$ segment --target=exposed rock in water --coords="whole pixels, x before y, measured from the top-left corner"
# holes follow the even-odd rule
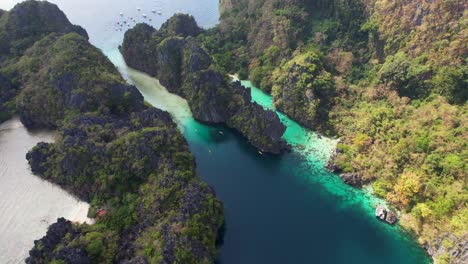
[[[384,221],[392,225],[396,223],[397,219],[397,214],[392,211],[386,209],[383,205],[378,205],[375,212],[375,215],[379,220]]]
[[[339,153],[339,149],[336,149],[331,156],[325,165],[325,169],[333,173],[339,173],[343,170],[342,169],[336,162],[336,159]]]
[[[344,174],[340,174],[341,179],[347,184],[358,188],[362,187],[363,181],[362,183],[362,179],[358,173],[342,173]]]
[[[52,33],[57,35],[61,35],[73,32],[80,35],[85,39],[89,38],[86,32],[83,28],[71,24],[65,15],[56,5],[44,1],[25,1],[18,4],[9,11],[0,10],[0,16],[2,20],[0,23],[0,123],[10,118],[16,111],[15,99],[22,87],[21,79],[18,75],[12,76],[11,67],[6,74],[7,65],[18,62],[27,49],[46,36]],[[26,74],[30,73],[30,68]]]
[[[261,151],[278,154],[290,148],[281,138],[286,129],[275,112],[263,109],[260,105],[251,102],[250,90],[246,89],[238,82],[232,83],[227,75],[219,70],[213,60],[208,54],[191,36],[195,36],[201,32],[193,17],[178,14],[174,16],[163,25],[159,31],[145,24],[140,24],[125,33],[124,41],[121,47],[121,51],[128,65],[156,77],[170,92],[175,93],[186,99],[192,111],[194,118],[200,121],[210,123],[223,123],[241,133],[254,146]]]

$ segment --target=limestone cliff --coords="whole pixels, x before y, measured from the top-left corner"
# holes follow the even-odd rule
[[[172,18],[162,26],[160,30],[156,30],[145,24],[141,24],[126,32],[121,51],[128,65],[158,78],[163,85],[171,92],[179,95],[187,100],[195,118],[200,121],[210,123],[223,123],[239,131],[247,138],[249,142],[261,151],[273,153],[279,153],[287,148],[286,143],[280,138],[286,129],[274,112],[267,110],[251,102],[250,95],[246,95],[246,90],[237,83],[231,83],[227,75],[219,69],[214,61],[196,41],[192,36],[196,36],[200,31],[194,20],[188,16],[179,14]],[[185,24],[184,29],[172,25]]]

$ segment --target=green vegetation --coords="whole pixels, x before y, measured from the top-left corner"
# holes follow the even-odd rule
[[[244,78],[248,76],[256,86],[272,94],[276,108],[303,124],[318,131],[341,137],[336,162],[342,172],[354,172],[373,187],[374,193],[401,209],[400,224],[418,236],[420,242],[443,264],[455,261],[449,252],[453,247],[442,245],[442,239],[456,245],[468,235],[467,187],[468,137],[467,90],[466,6],[457,1],[390,1],[372,0],[350,1],[306,1],[302,0],[272,1],[222,0],[221,5],[222,13],[220,25],[200,35],[197,39],[226,71],[237,72]]]
[[[285,141],[281,139],[285,129],[278,116],[272,110],[265,110],[260,106],[251,102],[251,95],[238,83],[232,83],[222,67],[196,41],[194,37],[204,32],[197,25],[192,16],[177,14],[172,17],[157,30],[146,24],[140,24],[125,33],[124,41],[121,47],[121,51],[128,65],[152,75],[156,77],[170,92],[175,93],[186,99],[196,120],[209,123],[223,123],[241,133],[255,147],[262,151],[276,154],[280,153],[287,148]],[[277,53],[278,49],[271,49],[271,53]]]
[[[312,127],[318,129],[321,125],[326,124],[328,117],[328,111],[331,107],[331,102],[335,93],[335,85],[331,74],[325,70],[319,54],[311,51],[294,57],[291,61],[289,61],[276,70],[273,74],[273,80],[274,84],[272,92],[275,107],[279,110],[286,113],[296,120],[308,127]]]
[[[60,186],[79,198],[92,204],[88,215],[95,217],[96,223],[92,225],[73,224],[62,218],[50,226],[47,235],[35,243],[26,263],[112,263],[128,262],[175,263],[212,263],[217,256],[216,244],[219,230],[224,221],[222,204],[217,200],[212,189],[200,180],[195,173],[195,162],[189,150],[187,143],[168,113],[147,106],[136,88],[127,84],[109,60],[96,48],[88,42],[84,30],[70,24],[63,13],[55,6],[46,2],[27,1],[16,6],[12,11],[0,14],[0,122],[17,113],[27,128],[52,128],[57,130],[59,135],[54,144],[40,143],[26,155],[32,170],[37,175]],[[187,28],[183,25],[169,23],[170,28]]]

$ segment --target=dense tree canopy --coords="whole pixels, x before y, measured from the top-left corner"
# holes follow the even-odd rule
[[[466,34],[467,4],[462,1],[423,0],[411,1],[395,1],[373,0],[350,1],[336,0],[330,1],[222,0],[221,5],[222,13],[220,25],[197,38],[226,71],[237,72],[241,78],[250,78],[257,87],[272,93],[276,108],[308,127],[342,138],[335,161],[342,171],[356,173],[373,188],[375,194],[384,198],[401,210],[401,224],[417,234],[420,242],[431,248],[442,248],[442,250],[430,250],[441,263],[452,261],[449,250],[468,236],[467,190],[468,136],[467,121],[468,77]]]

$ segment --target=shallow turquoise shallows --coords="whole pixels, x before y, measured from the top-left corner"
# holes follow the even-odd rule
[[[238,134],[222,126],[207,126],[194,121],[186,101],[177,96],[168,93],[155,79],[126,67],[117,49],[124,33],[114,29],[114,25],[119,19],[119,13],[135,16],[137,5],[144,10],[161,9],[164,16],[154,18],[151,23],[158,26],[173,13],[178,11],[192,13],[203,27],[213,26],[218,18],[217,7],[219,0],[161,0],[157,1],[89,0],[55,0],[72,21],[85,27],[90,34],[91,42],[103,50],[129,81],[136,85],[150,104],[170,112],[186,137],[197,163],[198,174],[215,189],[225,208],[226,226],[223,243],[220,248],[219,264],[253,264],[360,263],[378,264],[382,263],[403,264],[425,263],[429,261],[424,252],[411,237],[397,226],[393,227],[377,221],[373,215],[374,207],[379,201],[366,192],[354,189],[346,185],[336,176],[325,171],[323,165],[337,141],[321,137],[280,114],[281,120],[288,127],[284,137],[293,147],[293,152],[280,156],[261,155]],[[265,107],[272,109],[271,98],[247,82],[242,83],[251,88],[253,100]]]
[[[363,191],[357,190],[345,184],[337,176],[324,171],[323,165],[337,141],[321,137],[314,133],[303,128],[295,122],[280,114],[281,120],[288,126],[284,138],[295,147],[292,153],[279,156],[262,155],[246,143],[242,137],[229,129],[219,126],[206,126],[195,121],[191,116],[187,103],[179,97],[169,93],[153,78],[120,65],[120,68],[140,90],[148,102],[171,113],[186,137],[197,162],[199,175],[214,187],[226,210],[226,227],[224,241],[220,251],[220,263],[228,264],[247,263],[427,263],[428,260],[423,250],[405,233],[398,227],[392,227],[376,220],[373,215],[375,204],[382,202]],[[271,98],[247,82],[242,83],[252,89],[253,100],[267,108],[271,108]],[[120,55],[110,53],[112,59]]]

